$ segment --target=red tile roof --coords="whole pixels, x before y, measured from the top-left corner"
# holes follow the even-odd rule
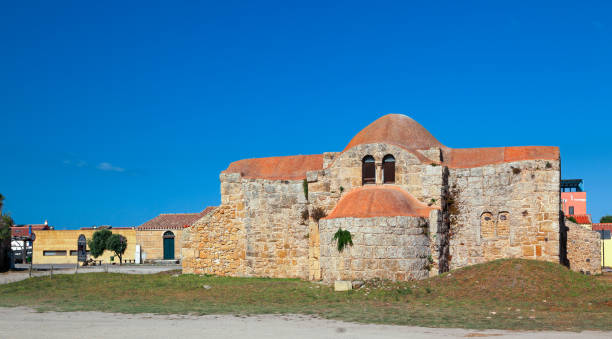
[[[596,223],[592,224],[592,230],[597,231],[604,230],[608,230],[612,231],[612,223]]]
[[[358,145],[380,143],[395,145],[404,149],[411,153],[424,163],[436,162],[417,151],[436,147],[441,149],[443,153],[443,159],[442,164],[451,168],[468,168],[526,160],[551,160],[556,161],[560,159],[559,147],[541,146],[501,147],[487,148],[455,149],[443,145],[426,129],[410,117],[399,114],[388,114],[376,120],[355,135],[343,151],[344,152]],[[249,159],[241,160],[231,163],[224,173],[241,173],[244,178],[276,180],[300,180],[305,178],[307,171],[323,169],[323,155],[304,155]]]
[[[45,230],[50,230],[51,228],[50,226],[42,224],[31,224],[33,225],[20,225],[12,227],[11,228],[11,236],[14,237],[25,237],[30,236],[29,232],[30,226],[31,226],[32,231]]]
[[[422,203],[401,188],[392,186],[366,186],[354,189],[341,198],[337,205],[326,219],[343,218],[351,217],[356,218],[386,217],[399,216],[411,216],[428,217],[429,213],[432,208]]]
[[[183,213],[165,214],[161,214],[137,227],[138,230],[153,230],[176,229],[182,229],[190,226],[196,221],[209,213],[217,207],[208,207],[199,213]]]
[[[240,173],[245,178],[256,178],[272,180],[301,180],[306,178],[306,171],[321,170],[323,167],[323,154],[316,154],[314,155],[301,155],[263,158],[247,159],[241,160],[231,163],[224,173]]]
[[[571,217],[575,218],[577,223],[580,224],[591,224],[591,216],[588,214],[584,214],[586,215],[569,215],[567,216],[568,218]]]
[[[518,147],[505,147],[483,148],[457,149],[446,148],[444,153],[445,157],[444,163],[451,168],[468,168],[526,160],[559,160],[560,153],[558,147],[542,146],[522,146]]]

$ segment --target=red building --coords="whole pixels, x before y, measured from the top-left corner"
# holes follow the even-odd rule
[[[590,214],[587,213],[587,193],[582,189],[583,179],[568,179],[566,180],[561,180],[561,199],[563,212],[566,216],[575,218],[579,224],[590,224],[592,223]]]

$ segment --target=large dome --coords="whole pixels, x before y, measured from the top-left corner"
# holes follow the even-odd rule
[[[326,219],[343,218],[351,217],[356,218],[388,217],[403,216],[428,217],[431,208],[419,201],[401,188],[393,186],[365,186],[354,189],[341,198],[337,205]]]
[[[358,145],[377,143],[384,143],[393,144],[408,149],[426,149],[443,146],[437,139],[422,126],[410,117],[399,114],[388,114],[378,119],[359,132],[350,142],[345,149],[345,151]]]

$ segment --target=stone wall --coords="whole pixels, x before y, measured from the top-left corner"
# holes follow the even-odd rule
[[[246,236],[246,254],[247,268],[246,275],[253,276],[288,277],[308,279],[309,232],[308,219],[302,221],[302,213],[307,207],[302,180],[287,181],[283,180],[243,179],[242,184],[244,195],[245,215],[244,224]]]
[[[424,218],[404,216],[400,217],[350,218],[322,219],[319,224],[321,256],[320,260],[322,280],[326,282],[331,282],[335,280],[360,280],[378,278],[402,281],[406,280],[426,278],[429,274],[430,263],[429,258],[430,254],[428,232],[428,221]],[[337,252],[337,243],[333,239],[334,234],[339,228],[350,231],[352,236],[353,246],[346,246],[342,253]]]
[[[183,233],[184,245],[182,249],[182,259],[183,273],[229,275],[227,276],[245,276],[245,238],[243,225],[238,216],[237,203],[228,203],[222,205],[194,223],[192,227],[185,229]]]
[[[183,258],[185,272],[221,274],[225,275],[286,277],[307,279],[309,274],[309,241],[310,233],[309,220],[302,220],[302,213],[307,207],[302,180],[271,180],[243,178],[239,173],[221,173],[221,186],[222,204],[218,209],[195,223],[185,234],[185,248]]]
[[[501,258],[525,258],[559,262],[559,161],[550,161],[534,160],[499,164],[475,168],[450,169],[448,203],[449,220],[450,256],[450,268],[452,269]]]
[[[567,258],[569,261],[569,266],[572,270],[586,274],[601,274],[601,242],[599,233],[583,226],[572,222],[566,219],[565,223],[567,235]]]

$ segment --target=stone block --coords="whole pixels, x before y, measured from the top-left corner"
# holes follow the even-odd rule
[[[525,257],[533,257],[535,253],[534,250],[534,246],[530,245],[526,245],[528,246],[522,246],[522,256]]]

